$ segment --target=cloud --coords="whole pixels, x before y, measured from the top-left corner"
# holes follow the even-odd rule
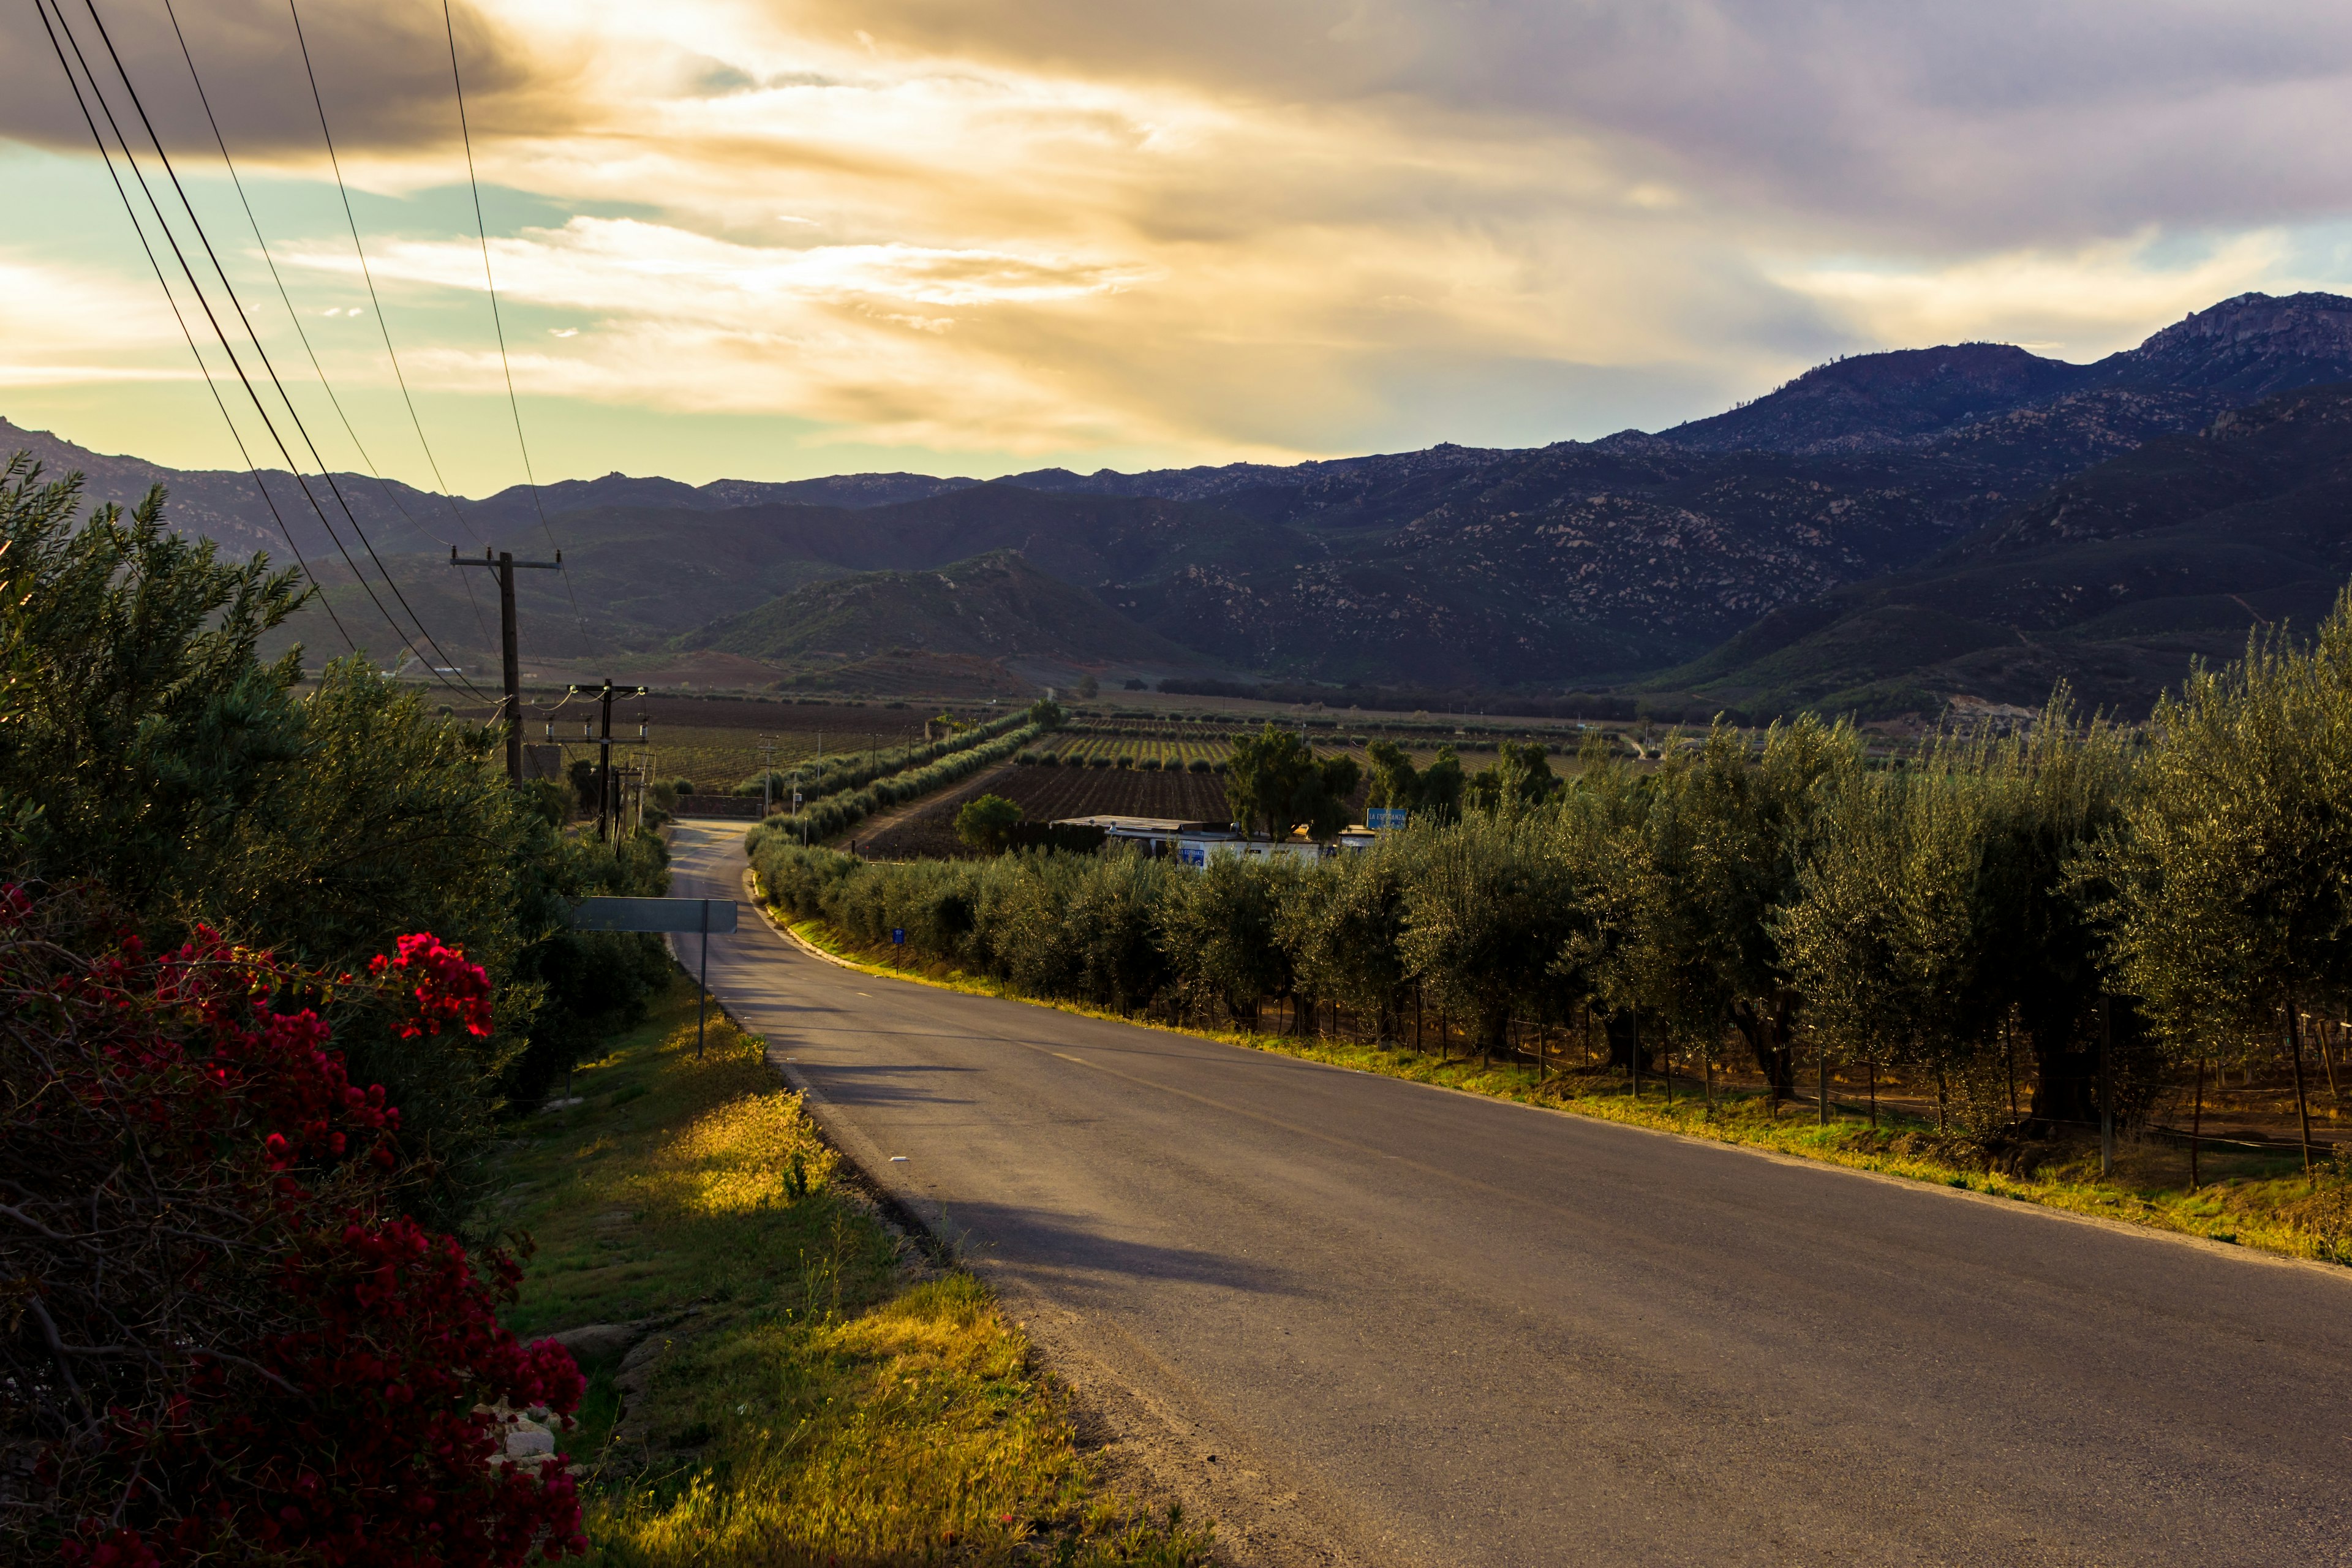
[[[964,465],[1110,449],[1181,460],[1324,454],[1434,439],[1533,441],[1705,414],[1834,353],[1993,336],[2103,353],[2228,292],[2343,277],[2312,239],[2352,204],[2352,10],[2289,2],[2249,12],[2160,0],[2118,14],[2089,0],[2000,0],[1942,9],[1835,0],[1206,0],[1181,6],[1132,0],[479,0],[458,14],[478,170],[490,196],[491,248],[521,389],[555,401],[807,420],[839,439],[930,447]],[[361,210],[403,363],[446,393],[499,388],[437,17],[343,0],[306,0],[303,14],[352,182],[383,198]],[[317,204],[326,221],[266,219],[299,290],[356,292],[300,68],[278,0],[181,8],[234,146]],[[194,179],[212,166],[160,0],[100,0]],[[25,70],[26,91],[0,102],[0,132],[69,148],[81,132],[55,80]],[[48,47],[17,11],[0,16],[0,46],[37,65]],[[338,377],[387,379],[359,345],[376,323],[328,353]]]
[[[2022,249],[1942,264],[1921,262],[1907,269],[1832,263],[1799,264],[1775,276],[1775,280],[1821,305],[1825,312],[1865,342],[1929,344],[1975,337],[2022,343],[2046,354],[2083,360],[2136,343],[2147,335],[2149,322],[2171,321],[2265,281],[2279,287],[2279,273],[2291,250],[2283,234],[2262,231],[2235,237],[2200,254],[2175,259],[2162,255],[2154,233],[2065,250]]]
[[[17,387],[194,379],[197,374],[166,303],[152,286],[114,280],[0,252],[0,385]]]
[[[183,156],[212,156],[215,148],[188,64],[191,58],[233,153],[259,164],[322,167],[325,153],[292,17],[284,0],[205,0],[175,7],[189,50],[185,59],[163,0],[93,0],[105,36],[79,4],[60,8],[137,152],[144,143],[142,125],[109,60],[108,39],[167,147]],[[306,0],[299,19],[339,149],[368,157],[386,151],[452,147],[459,141],[447,41],[438,6],[388,6],[363,0]],[[457,4],[452,14],[470,113],[481,129],[527,122],[542,134],[564,132],[582,124],[576,90],[596,52],[593,38],[574,29],[536,34],[525,11],[495,18],[478,5]],[[38,16],[26,6],[0,10],[0,58],[11,61],[10,91],[0,95],[0,136],[75,152],[89,148],[89,136]]]

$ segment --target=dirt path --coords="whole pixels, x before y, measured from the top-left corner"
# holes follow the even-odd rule
[[[826,842],[837,847],[871,842],[884,833],[937,805],[945,797],[955,795],[977,796],[989,783],[1012,771],[1017,764],[1008,759],[939,790],[898,805],[883,812],[866,817]]]

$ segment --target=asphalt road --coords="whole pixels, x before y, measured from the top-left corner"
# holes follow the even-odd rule
[[[909,1206],[968,1237],[968,1255],[1061,1352],[1166,1424],[1199,1475],[1249,1473],[1229,1494],[1267,1555],[1386,1563],[2312,1563],[2352,1562],[2352,1278],[2061,1217],[2015,1204],[1842,1172],[1029,1006],[862,976],[791,948],[747,907],[739,935],[711,942],[712,988],[772,1046],[853,1154]],[[676,837],[676,893],[719,897],[740,889],[741,825],[684,824]]]

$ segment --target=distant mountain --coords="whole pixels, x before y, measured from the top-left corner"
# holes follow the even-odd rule
[[[480,500],[458,503],[467,519],[484,531],[533,531],[542,512],[548,515],[607,507],[651,507],[716,510],[759,505],[803,505],[856,509],[888,505],[942,494],[978,484],[969,478],[941,479],[899,472],[859,474],[778,482],[719,479],[696,487],[664,479],[635,479],[616,472],[593,480],[567,480],[539,486],[536,497],[529,487],[516,485]]]
[[[606,506],[555,514],[553,527],[565,550],[566,573],[519,572],[517,594],[520,642],[543,658],[578,658],[605,647],[647,651],[715,620],[743,614],[806,584],[876,570],[930,570],[996,551],[1019,550],[1033,566],[1079,587],[1131,574],[1150,575],[1185,561],[1244,570],[1295,557],[1312,542],[1210,509],[1151,499],[1042,495],[1004,485],[978,485],[921,500],[861,510],[803,505],[705,508]],[[385,555],[390,576],[452,658],[463,649],[486,662],[495,642],[486,573],[452,567],[446,552]],[[313,565],[328,603],[357,636],[379,650],[395,647],[372,601],[338,558]],[[320,651],[340,647],[322,605],[304,611],[282,636]]]
[[[459,501],[342,475],[336,481],[404,593],[444,642],[479,638],[481,584],[446,567],[449,544],[546,552],[542,509],[572,571],[523,584],[526,647],[578,653],[607,644],[643,649],[845,574],[932,572],[1003,549],[1198,660],[1296,679],[1541,689],[1640,679],[1697,659],[1752,629],[1837,622],[1846,590],[1918,569],[2071,477],[2279,392],[2352,379],[2352,299],[2251,294],[2223,301],[2095,364],[2070,364],[2003,345],[1974,344],[1857,356],[1820,367],[1739,409],[1664,431],[1509,451],[1453,446],[1286,466],[1243,464],[1130,474],[1045,469],[989,483],[891,473],[772,484],[724,480],[698,487],[617,475]],[[52,466],[90,468],[94,493],[131,499],[153,477],[173,486],[174,518],[237,551],[283,552],[249,476],[170,474],[132,459],[97,458],[44,437]],[[338,550],[284,474],[263,479],[334,605],[364,625],[374,616]],[[1713,681],[1751,663],[1745,641],[1704,666]],[[1755,691],[1811,689],[1774,674]],[[332,646],[315,624],[301,632],[311,647]]]
[[[1069,662],[1142,662],[1180,668],[1192,662],[1191,656],[1103,606],[1092,595],[1032,566],[1015,551],[1001,550],[929,571],[874,571],[804,586],[743,615],[719,621],[678,639],[680,650],[711,649],[775,661],[795,661],[822,654],[859,659],[889,651],[1041,658]]]
[[[2307,629],[2324,616],[2352,570],[2352,384],[2294,391],[2222,416],[2202,433],[2168,436],[2062,481],[1917,567],[1780,609],[1703,658],[1649,683],[1745,708],[1854,707],[1867,713],[1937,708],[1955,694],[2035,704],[2063,677],[2090,702],[2142,713],[2158,690],[2179,680],[2195,658],[2219,663],[2240,654],[2251,626],[2284,620]]]
[[[2156,422],[2173,428],[2191,410],[2205,416],[2293,387],[2352,379],[2352,299],[2305,292],[2282,299],[2248,293],[2196,313],[2135,347],[2085,366],[2045,359],[2008,345],[1980,343],[1861,355],[1815,368],[1763,398],[1732,411],[1662,432],[1661,438],[1695,451],[1770,450],[1803,455],[1896,448],[1932,450],[1966,448],[1968,428],[2032,407],[2050,411],[2035,424],[2043,430],[2122,409],[2124,435]]]
[[[238,559],[264,550],[282,561],[291,545],[306,557],[337,558],[336,539],[320,521],[320,509],[356,556],[365,553],[347,526],[345,505],[380,553],[390,555],[446,550],[452,542],[473,553],[488,544],[531,555],[548,552],[539,519],[599,508],[629,507],[713,511],[753,505],[795,504],[855,509],[892,504],[970,489],[980,481],[897,473],[852,475],[780,482],[720,479],[698,487],[669,479],[611,474],[596,479],[555,481],[537,488],[514,486],[480,500],[447,496],[343,469],[299,483],[287,470],[175,470],[143,459],[100,454],[47,432],[26,429],[0,417],[0,458],[26,451],[53,477],[81,471],[90,501],[135,505],[156,483],[167,487],[173,526],[216,541]]]

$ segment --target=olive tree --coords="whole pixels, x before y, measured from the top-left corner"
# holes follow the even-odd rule
[[[2103,893],[2100,906],[2116,972],[2176,1057],[2197,1058],[2219,1043],[2291,1038],[2294,1012],[2315,999],[2341,997],[2352,974],[2352,595],[2343,596],[2307,650],[2277,631],[2251,638],[2244,660],[2221,671],[2199,670],[2152,715],[2153,742],[2118,821],[2083,863]]]

